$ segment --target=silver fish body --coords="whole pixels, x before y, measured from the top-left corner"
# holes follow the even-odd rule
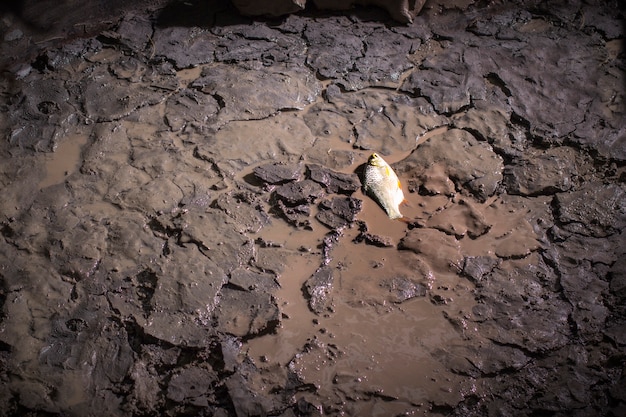
[[[364,179],[363,186],[364,192],[375,200],[385,211],[390,219],[399,219],[404,217],[400,211],[399,207],[405,200],[399,179],[389,164],[381,157],[377,153],[373,153],[369,158],[364,170]]]

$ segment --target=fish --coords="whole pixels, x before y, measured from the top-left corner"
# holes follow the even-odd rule
[[[384,210],[390,219],[407,219],[400,211],[399,207],[402,203],[406,202],[400,181],[390,165],[377,153],[374,153],[369,157],[363,173],[364,180],[363,185],[364,192],[376,201]]]

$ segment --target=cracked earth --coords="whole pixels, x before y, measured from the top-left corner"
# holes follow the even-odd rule
[[[140,2],[132,8],[114,3],[107,12],[88,2],[82,12],[60,4],[44,18],[36,3],[5,11],[2,19],[0,183],[0,346],[0,415],[240,416],[492,416],[622,416],[626,411],[626,138],[623,12],[616,2],[516,2],[429,1],[410,24],[396,22],[382,9],[367,6],[344,11],[307,10],[276,18],[244,17],[226,1],[200,2]],[[381,208],[361,191],[361,171],[371,152],[381,153],[399,175],[408,203],[401,208],[408,222],[389,220]]]

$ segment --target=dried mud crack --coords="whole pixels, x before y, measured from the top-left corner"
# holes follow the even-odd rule
[[[382,9],[363,6],[337,12],[310,7],[281,17],[244,17],[228,2],[138,2],[132,7],[113,0],[106,11],[99,2],[59,4],[43,15],[40,3],[27,1],[1,11],[0,180],[0,415],[329,416],[405,415],[452,416],[622,416],[626,411],[626,137],[623,11],[617,2],[441,1],[387,6],[395,21]],[[372,151],[382,154],[400,177],[408,202],[400,208],[409,221],[390,221],[382,209],[361,191],[361,169]]]

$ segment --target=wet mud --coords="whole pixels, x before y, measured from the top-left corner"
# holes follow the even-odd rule
[[[432,416],[622,416],[626,410],[626,138],[623,12],[616,2],[432,2],[427,2],[411,24],[400,24],[380,8],[366,7],[333,12],[310,9],[279,18],[244,18],[229,2],[141,2],[132,9],[116,4],[76,30],[77,16],[60,6],[47,22],[33,5],[3,11],[2,32],[0,255],[0,415],[331,416],[427,415]],[[406,221],[392,220],[361,188],[363,165],[372,152],[380,152],[400,177],[407,202],[400,207]]]

